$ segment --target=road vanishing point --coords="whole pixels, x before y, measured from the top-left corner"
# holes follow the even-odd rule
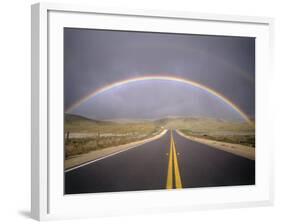
[[[201,143],[195,142],[183,137],[173,130],[169,130],[160,138],[136,147],[111,156],[106,157],[69,171],[65,171],[65,177],[64,182],[65,190],[65,194],[111,192],[149,190],[190,188],[201,187],[209,187],[247,185],[255,185],[255,161],[238,156],[212,147]]]

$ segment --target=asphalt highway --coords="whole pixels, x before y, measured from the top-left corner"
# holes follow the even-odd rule
[[[75,169],[65,172],[65,194],[109,192],[168,189],[179,188],[233,186],[238,185],[251,185],[255,184],[255,161],[254,161],[225,152],[200,143],[194,142],[181,136],[174,131],[168,131],[165,135],[158,139],[153,141],[109,157],[105,158]]]

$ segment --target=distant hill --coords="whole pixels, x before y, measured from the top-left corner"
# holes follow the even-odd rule
[[[104,121],[96,120],[89,118],[79,115],[69,114],[65,113],[64,116],[65,123],[71,124],[72,123],[83,122],[87,123],[88,122],[92,124],[109,124],[113,123],[109,121]]]
[[[249,125],[247,122],[230,121],[221,119],[214,118],[198,117],[185,117],[171,118],[167,117],[169,118],[165,118],[154,121],[157,125],[162,126],[166,128],[179,129],[188,129],[194,131],[202,132],[217,131],[238,131],[251,132],[255,130],[254,126]]]
[[[92,119],[78,115],[69,114],[65,114],[65,129],[75,131],[95,131],[96,129],[100,129],[100,127],[111,126],[111,128],[116,127],[123,128],[124,125],[130,126],[134,125],[135,126],[142,124],[145,124],[156,127],[163,127],[167,129],[180,129],[189,130],[193,132],[250,132],[255,132],[255,126],[250,125],[246,122],[238,121],[230,121],[216,118],[202,117],[167,117],[159,119],[154,120],[142,119],[118,119],[102,121]]]
[[[100,127],[111,126],[109,125],[115,124],[111,122],[94,120],[89,118],[78,115],[68,114],[64,114],[65,128],[64,126],[65,131],[76,132],[90,132],[95,131],[100,129]]]
[[[69,114],[65,114],[64,117],[65,122],[64,124],[64,128],[65,132],[76,133],[94,133],[98,132],[103,133],[131,133],[135,132],[142,133],[152,133],[158,130],[154,123],[155,122],[142,122],[138,120],[120,120],[108,121],[96,120],[85,117],[78,115]]]
[[[70,114],[64,114],[64,116],[65,122],[70,123],[80,121],[82,120],[87,121],[94,122],[94,120],[78,115]]]
[[[142,123],[150,122],[153,120],[145,119],[127,119],[123,118],[125,119],[112,119],[104,120],[102,121],[108,122],[122,124],[127,124]]]

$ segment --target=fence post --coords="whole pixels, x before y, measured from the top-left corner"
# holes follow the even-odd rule
[[[69,139],[69,131],[67,131],[66,136],[66,141],[70,140]]]
[[[99,146],[99,142],[100,136],[99,130],[97,133],[97,137],[96,142],[97,142],[97,146]]]

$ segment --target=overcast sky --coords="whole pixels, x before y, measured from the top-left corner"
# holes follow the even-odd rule
[[[149,74],[174,76],[195,81],[211,88],[225,96],[237,105],[249,116],[254,117],[255,111],[255,39],[248,37],[232,37],[153,33],[97,30],[65,28],[64,33],[64,82],[65,108],[67,108],[82,97],[95,90],[118,81],[143,76]],[[149,80],[128,84],[111,90],[97,96],[82,104],[70,112],[97,119],[144,118],[158,118],[168,116],[207,116],[228,119],[239,119],[240,115],[228,105],[214,96],[203,90],[184,84],[171,81],[155,81]]]

